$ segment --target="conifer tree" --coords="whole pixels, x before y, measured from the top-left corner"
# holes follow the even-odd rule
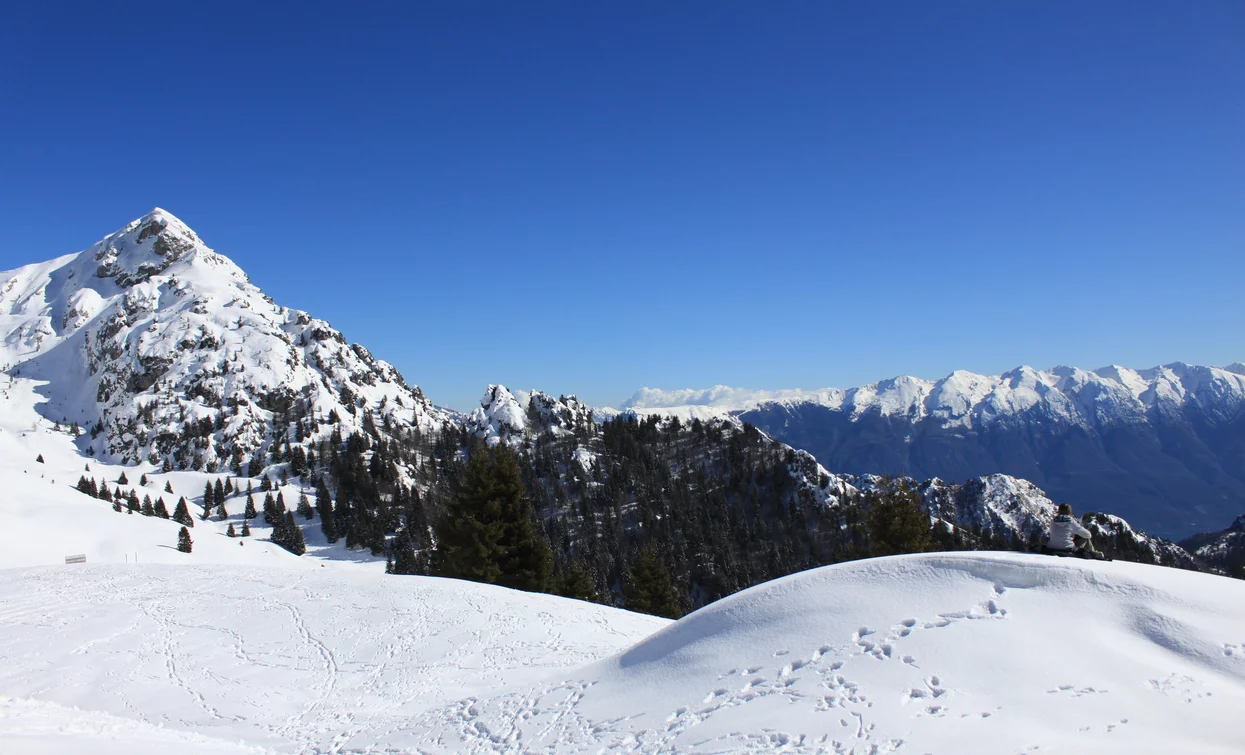
[[[148,479],[145,473],[141,475],[139,485],[144,487],[148,485]]]
[[[320,481],[317,485],[316,502],[316,508],[320,516],[322,531],[329,543],[335,543],[339,538],[334,515],[333,507],[329,492],[324,482]]]
[[[76,489],[84,494],[91,495],[92,482],[87,480],[86,476],[81,476],[76,486]]]
[[[226,533],[228,537],[232,538],[237,536],[233,523],[229,523]]]
[[[128,479],[124,471],[122,471],[117,481],[117,485],[125,485],[129,484]]]
[[[865,522],[869,535],[870,551],[873,556],[881,556],[923,552],[930,544],[930,518],[923,509],[920,494],[905,478],[896,479],[884,478],[876,490],[869,493],[866,499],[868,506]]]
[[[206,482],[202,502],[203,512],[201,517],[205,520],[210,518],[211,513],[215,507],[215,495],[212,483]]]
[[[158,497],[155,502],[154,509],[155,515],[165,519],[169,519],[170,515],[162,497]]]
[[[113,502],[113,496],[111,490],[105,484],[100,487],[99,497],[103,500],[109,502]]]
[[[187,553],[192,553],[193,542],[186,526],[184,526],[179,530],[177,548],[180,552]]]
[[[244,518],[249,520],[255,518],[258,514],[255,505],[253,494],[248,490],[246,497],[246,503],[244,513]]]
[[[154,516],[155,512],[153,503],[149,495],[145,495],[142,501],[141,508],[141,513],[145,516]]]
[[[655,549],[651,544],[641,549],[634,557],[624,577],[623,594],[624,607],[630,610],[670,618],[678,618],[682,613],[670,573]]]
[[[251,536],[251,530],[248,521],[244,519],[241,530],[241,536],[246,537]]]
[[[114,511],[119,513],[123,510],[123,506],[121,504],[119,500],[113,500],[112,507]]]
[[[224,488],[222,481],[218,477],[213,488],[215,503],[217,507],[223,507],[226,498]]]
[[[275,527],[283,517],[283,513],[278,511],[276,500],[270,492],[265,494],[265,497],[263,506],[265,523]]]
[[[164,489],[166,493],[170,494],[174,494],[174,491],[171,485],[171,481],[167,481]]]
[[[306,549],[304,540],[301,530],[298,526],[292,512],[287,512],[274,527],[271,541],[296,555],[303,555]]]
[[[599,598],[593,579],[588,569],[581,559],[574,559],[560,581],[557,592],[560,596],[586,601],[597,602]]]
[[[507,447],[500,446],[494,449],[483,447],[477,449],[467,466],[461,488],[436,527],[438,549],[434,555],[436,572],[442,575],[496,584],[529,591],[546,591],[550,585],[552,562],[550,548],[537,530],[530,501],[526,497],[517,458]]]
[[[189,513],[187,501],[184,497],[181,497],[175,507],[172,519],[186,527],[193,527],[194,523],[193,519]]]
[[[137,512],[141,510],[141,504],[136,492],[132,489],[127,496],[127,504],[130,511]]]
[[[314,518],[314,512],[310,504],[310,502],[305,492],[300,492],[297,504],[297,512],[304,517],[304,519],[310,520]]]
[[[41,464],[46,463],[42,454],[39,454],[36,459],[36,462]]]

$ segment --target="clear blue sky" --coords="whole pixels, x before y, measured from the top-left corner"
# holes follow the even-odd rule
[[[470,409],[490,381],[617,404],[638,387],[843,387],[905,373],[936,378],[958,368],[994,373],[1019,365],[1146,366],[1177,360],[1218,365],[1245,358],[1245,7],[1237,0],[1185,2],[534,2],[275,3],[5,3],[0,10],[0,270],[79,250],[157,205],[178,215],[278,301],[324,318],[398,367],[438,404]]]

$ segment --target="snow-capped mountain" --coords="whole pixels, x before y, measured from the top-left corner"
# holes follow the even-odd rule
[[[1041,372],[1025,366],[1002,375],[988,376],[959,371],[936,382],[904,376],[847,390],[831,389],[811,392],[749,393],[720,387],[704,392],[641,390],[623,408],[688,416],[728,415],[753,424],[781,440],[813,453],[825,466],[841,471],[960,479],[1002,473],[1031,480],[1055,496],[1084,508],[1116,513],[1154,531],[1178,534],[1211,527],[1245,510],[1245,365],[1239,363],[1220,368],[1176,364],[1145,370],[1111,367],[1092,371],[1062,366]]]
[[[156,209],[79,253],[0,273],[0,366],[11,374],[44,382],[42,415],[91,431],[78,442],[86,453],[123,462],[146,461],[182,469],[237,468],[253,456],[317,434],[330,417],[348,431],[374,424],[431,432],[447,418],[392,367],[309,314],[280,306],[258,289],[231,260],[207,247],[191,229],[167,211]]]

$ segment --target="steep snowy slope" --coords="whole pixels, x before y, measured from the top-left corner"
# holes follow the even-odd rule
[[[68,566],[7,570],[0,581],[0,752],[65,751],[82,744],[75,732],[103,730],[100,741],[135,755],[168,751],[168,743],[199,737],[286,753],[606,753],[841,753],[1158,752],[1237,753],[1245,733],[1245,583],[1221,577],[1126,563],[1096,563],[1013,554],[931,554],[854,562],[805,572],[741,592],[672,624],[562,599],[432,578],[392,578],[322,569],[291,571],[244,567]]]
[[[903,376],[848,390],[831,389],[813,392],[749,393],[721,387],[706,392],[641,390],[623,407],[646,413],[730,415],[751,423],[776,438],[813,454],[827,468],[855,474],[884,473],[958,480],[998,473],[1029,479],[1060,500],[1072,501],[1080,508],[1109,512],[1166,537],[1222,525],[1245,509],[1245,371],[1238,365],[1220,368],[1175,364],[1143,370],[1112,367],[1090,371],[1064,366],[1041,372],[1025,366],[996,377],[959,371],[936,382]]]

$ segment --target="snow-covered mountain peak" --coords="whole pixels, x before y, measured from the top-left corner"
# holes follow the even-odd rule
[[[44,416],[94,430],[82,450],[129,462],[145,460],[181,468],[214,469],[227,463],[236,466],[256,452],[271,450],[313,432],[376,432],[376,427],[433,429],[447,420],[418,390],[407,385],[395,369],[346,339],[326,322],[274,303],[230,259],[212,250],[183,221],[158,207],[79,253],[0,274],[0,367],[20,376],[46,382]]]
[[[537,390],[512,392],[503,385],[494,384],[487,388],[481,400],[481,406],[467,416],[466,425],[469,430],[492,444],[503,442],[514,444],[520,443],[525,433],[547,430],[560,435],[587,429],[595,421],[593,409],[577,399],[574,395],[554,397]]]
[[[192,229],[175,216],[159,207],[99,241],[83,253],[81,263],[90,262],[96,264],[95,277],[114,279],[119,287],[126,287],[143,282],[168,269],[173,263],[187,259],[196,254],[208,255],[212,253]]]

